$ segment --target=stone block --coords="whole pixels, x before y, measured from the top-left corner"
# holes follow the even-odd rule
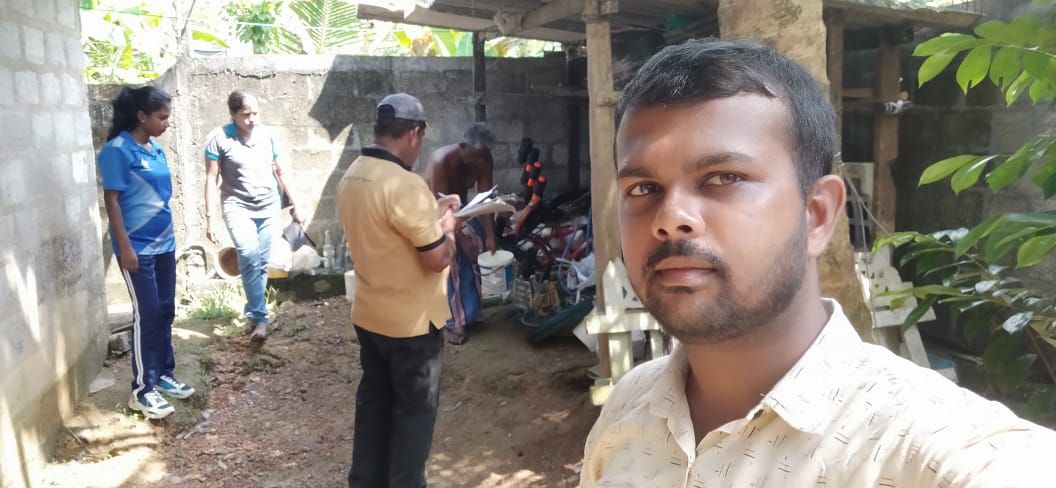
[[[61,82],[57,75],[49,72],[40,74],[41,85],[39,90],[40,92],[40,103],[49,106],[53,106],[61,104],[62,97],[61,90]]]
[[[0,129],[5,136],[0,140],[0,148],[6,153],[16,152],[25,150],[29,148],[32,142],[32,133],[30,124],[26,124],[26,114],[7,111],[0,113]]]
[[[1024,143],[1038,132],[1038,128],[1035,123],[1033,110],[1016,110],[1008,109],[1004,110],[998,109],[993,112],[991,121],[990,150],[995,153],[1010,153],[1015,151]]]
[[[85,147],[91,146],[93,141],[92,122],[87,112],[82,111],[78,111],[73,113],[75,137],[75,142],[78,146]]]
[[[959,152],[984,152],[989,149],[991,120],[991,109],[965,109],[944,114],[942,118],[941,137],[939,144],[952,148],[959,148]]]
[[[81,185],[95,182],[95,174],[94,155],[90,150],[75,151],[71,156],[70,161],[71,166],[70,169],[75,184]]]
[[[55,0],[33,0],[33,10],[37,19],[53,22],[56,16]],[[63,0],[58,0],[59,2],[66,3],[70,3]]]
[[[57,3],[57,8],[56,17],[61,25],[68,28],[75,29],[78,27],[79,13],[78,5],[72,2],[59,0]]]
[[[32,135],[34,147],[40,149],[51,147],[55,136],[54,131],[54,115],[50,112],[39,112],[33,114],[31,118]]]
[[[84,89],[83,81],[76,79],[72,76],[65,73],[61,75],[62,91],[64,98],[63,102],[67,105],[74,105],[78,106],[82,104],[84,97],[83,93]]]
[[[39,103],[38,78],[35,72],[29,71],[20,71],[15,73],[15,91],[16,101],[20,103],[31,104],[35,104]]]
[[[67,66],[68,67],[78,71],[83,70],[86,64],[86,56],[84,53],[79,39],[75,37],[66,38],[66,44]]]
[[[44,35],[41,30],[29,27],[23,27],[24,53],[24,58],[31,63],[38,64],[46,64],[46,54],[44,42]]]
[[[53,129],[52,140],[55,147],[62,148],[67,148],[75,144],[79,135],[79,129],[76,124],[74,114],[70,112],[55,112],[53,115],[54,131]],[[90,130],[86,127],[82,128],[86,131]]]
[[[3,165],[3,178],[0,178],[0,208],[17,209],[24,201],[27,196],[27,191],[24,172],[25,171],[26,163],[20,160],[6,161]],[[11,235],[5,235],[5,239]]]
[[[13,77],[11,71],[4,67],[0,67],[0,106],[8,106],[16,102],[14,92],[14,88]]]
[[[66,40],[64,34],[57,32],[47,32],[45,39],[45,47],[47,64],[60,67],[67,65],[68,61],[65,51]]]
[[[16,59],[22,56],[19,28],[16,24],[6,21],[0,21],[0,57],[11,59]]]
[[[114,334],[110,336],[108,347],[109,354],[112,356],[121,357],[128,353],[131,349],[131,333],[128,329]]]

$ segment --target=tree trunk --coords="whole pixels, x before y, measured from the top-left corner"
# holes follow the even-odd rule
[[[826,37],[822,0],[720,0],[718,12],[721,37],[732,39],[741,38],[754,40],[772,47],[802,64],[818,81],[825,93],[829,93],[829,83],[827,74]],[[854,268],[854,259],[849,237],[849,229],[845,213],[842,212],[829,247],[819,260],[819,272],[823,295],[837,299],[864,341],[873,342],[871,314],[865,304],[861,286]]]

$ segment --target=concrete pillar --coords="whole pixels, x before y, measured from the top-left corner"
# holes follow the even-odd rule
[[[0,488],[34,486],[55,436],[102,365],[109,335],[105,314],[101,228],[91,127],[83,78],[84,56],[81,48],[78,4],[74,2],[0,2],[0,312],[0,436]]]
[[[822,0],[720,0],[718,11],[721,37],[752,39],[768,45],[789,56],[805,66],[818,81],[825,93],[830,92],[827,73],[826,38]],[[819,260],[819,271],[823,295],[837,299],[864,340],[872,342],[872,318],[865,303],[854,266],[853,252],[849,238],[849,228],[845,214],[842,213],[829,247]]]

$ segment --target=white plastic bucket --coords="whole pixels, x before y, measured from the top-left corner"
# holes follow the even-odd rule
[[[505,250],[497,250],[494,254],[487,252],[480,254],[477,259],[481,274],[482,295],[485,297],[494,296],[502,296],[509,292],[512,284],[512,269],[513,253]]]

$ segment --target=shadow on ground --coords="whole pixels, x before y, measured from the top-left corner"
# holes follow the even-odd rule
[[[100,377],[112,379],[114,384],[89,396],[57,445],[56,460],[43,474],[43,486],[96,487],[291,487],[344,486],[352,449],[355,388],[359,378],[358,346],[347,332],[348,303],[341,297],[282,305],[275,332],[259,352],[250,352],[248,340],[220,322],[183,322],[176,336],[178,375],[204,393],[191,401],[174,401],[179,411],[164,421],[148,421],[127,410],[129,358],[111,359]],[[510,319],[509,307],[488,308],[485,324],[472,330],[469,344],[445,349],[440,411],[428,473],[431,487],[575,487],[583,443],[598,410],[589,403],[587,371],[595,357],[570,336],[539,347],[530,346],[524,338],[526,331]]]

